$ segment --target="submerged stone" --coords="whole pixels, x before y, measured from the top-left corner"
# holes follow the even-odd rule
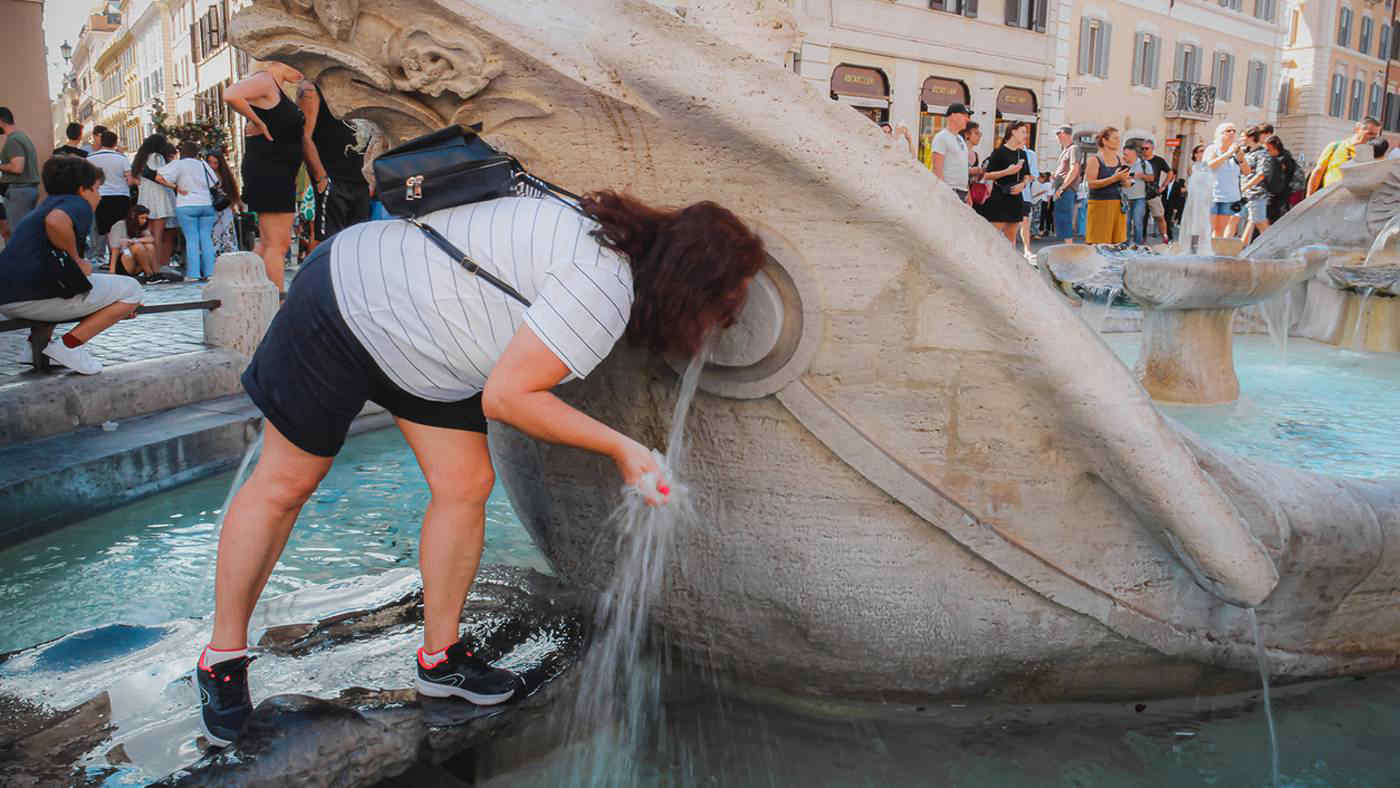
[[[420,698],[411,688],[414,649],[420,640],[421,591],[412,572],[393,572],[371,579],[310,589],[267,601],[255,617],[263,628],[250,674],[256,708],[243,733],[228,749],[207,752],[198,728],[196,694],[189,679],[204,626],[171,625],[137,648],[107,649],[105,660],[65,660],[76,644],[89,643],[106,630],[120,637],[142,627],[104,627],[15,653],[0,664],[1,755],[7,762],[6,784],[81,784],[120,771],[123,778],[163,785],[372,785],[422,762],[436,763],[459,754],[510,726],[544,715],[553,699],[550,683],[576,662],[583,632],[579,598],[555,579],[527,569],[488,566],[481,571],[463,615],[463,631],[478,643],[477,654],[520,675],[521,691],[511,703],[483,708],[461,701]],[[49,687],[71,688],[84,683],[91,696],[73,707],[53,709],[54,701],[72,697],[48,692]]]

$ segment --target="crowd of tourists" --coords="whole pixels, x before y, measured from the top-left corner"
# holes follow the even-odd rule
[[[251,250],[261,256],[268,279],[285,292],[284,270],[295,235],[302,235],[301,256],[333,233],[371,217],[372,188],[364,172],[364,152],[371,139],[367,125],[337,119],[316,84],[288,65],[273,62],[224,91],[224,101],[247,120],[240,177],[235,176],[224,149],[203,147],[197,139],[174,140],[159,132],[148,135],[133,154],[120,148],[118,133],[99,125],[87,132],[82,124],[68,124],[65,143],[41,164],[31,138],[17,126],[12,111],[0,106],[0,189],[4,190],[0,213],[0,316],[50,322],[83,321],[43,351],[51,360],[90,375],[102,368],[82,344],[140,304],[143,285],[170,281],[210,279],[219,254],[244,248],[246,236],[256,235]],[[86,275],[90,288],[77,283],[65,288],[58,279],[64,263]],[[118,304],[126,304],[112,320],[93,318]],[[70,259],[56,263],[48,259],[53,249]],[[240,232],[239,225],[256,223],[256,232]],[[309,210],[297,215],[304,193]]]
[[[1209,143],[1197,144],[1179,170],[1158,154],[1152,139],[1123,140],[1120,130],[1110,126],[1097,131],[1092,152],[1077,144],[1072,125],[1060,126],[1055,134],[1061,151],[1053,167],[1040,168],[1029,138],[1031,124],[1019,120],[1006,124],[994,150],[982,162],[977,151],[983,133],[964,104],[952,104],[946,111],[945,124],[931,142],[931,169],[957,196],[993,225],[1032,260],[1032,238],[1052,238],[1062,243],[1129,244],[1165,243],[1177,239],[1193,173],[1209,173],[1210,233],[1213,238],[1239,238],[1246,244],[1312,192],[1341,178],[1341,165],[1359,159],[1400,156],[1380,136],[1380,123],[1369,116],[1356,125],[1353,136],[1327,145],[1310,171],[1290,151],[1270,123],[1248,126],[1242,134],[1233,122],[1220,123]],[[907,131],[882,124],[887,135],[909,137]]]

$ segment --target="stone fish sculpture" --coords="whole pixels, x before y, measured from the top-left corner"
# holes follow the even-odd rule
[[[681,9],[631,0],[394,0],[361,6],[353,25],[305,4],[257,0],[232,22],[236,42],[260,59],[284,59],[321,81],[332,105],[401,139],[451,123],[481,123],[487,139],[521,157],[534,172],[574,189],[617,187],[662,204],[717,199],[760,229],[773,259],[752,290],[744,318],[706,369],[689,422],[691,486],[699,490],[702,525],[681,534],[656,622],[672,645],[737,680],[785,692],[847,700],[889,700],[992,693],[1016,699],[1061,700],[1225,691],[1257,683],[1246,607],[1257,607],[1269,669],[1285,680],[1393,668],[1400,650],[1399,485],[1336,479],[1241,458],[1208,446],[1161,417],[1132,375],[996,233],[862,116],[832,102],[773,58],[794,44],[782,3],[694,2]],[[611,570],[601,529],[618,499],[616,473],[607,461],[496,429],[492,437],[498,470],[522,519],[566,579],[599,589]],[[563,386],[560,396],[645,442],[661,441],[677,375],[662,360],[620,347],[587,381]],[[386,47],[385,41],[438,42],[432,50]]]

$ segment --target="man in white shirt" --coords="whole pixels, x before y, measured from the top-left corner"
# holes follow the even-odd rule
[[[953,189],[961,201],[970,206],[968,174],[970,159],[966,142],[961,133],[970,119],[970,112],[964,104],[956,103],[949,106],[946,113],[946,125],[934,138],[931,145],[932,171]]]
[[[87,160],[103,172],[104,179],[99,188],[100,199],[95,212],[94,231],[98,237],[94,252],[99,252],[107,246],[105,238],[113,224],[126,218],[130,208],[130,162],[126,155],[115,150],[118,139],[115,132],[106,129],[100,136],[101,148],[89,154]]]

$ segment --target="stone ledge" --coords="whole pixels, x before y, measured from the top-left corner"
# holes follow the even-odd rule
[[[71,373],[37,376],[0,386],[0,446],[44,438],[84,427],[98,427],[105,421],[126,419],[234,394],[241,391],[240,376],[248,361],[244,356],[230,350],[216,349],[109,366],[100,375],[84,376]]]
[[[241,394],[177,408],[121,422],[112,433],[93,426],[29,443],[0,447],[0,549],[10,545],[159,492],[235,467],[260,427],[262,415],[246,396]],[[370,404],[356,420],[351,433],[390,425],[391,417],[379,406]]]

